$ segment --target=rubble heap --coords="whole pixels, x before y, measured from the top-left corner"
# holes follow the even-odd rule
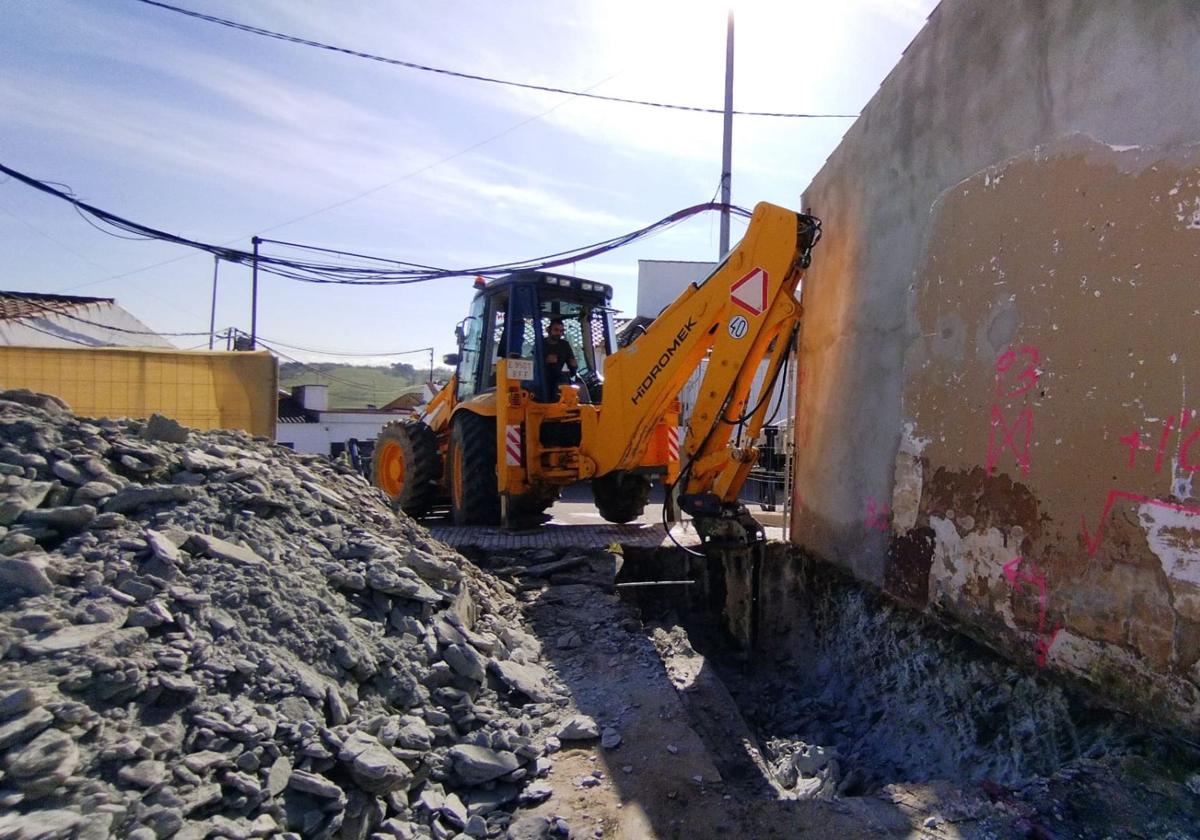
[[[530,782],[548,771],[558,729],[572,713],[562,683],[538,663],[540,644],[522,629],[509,589],[436,542],[346,466],[293,452],[238,432],[192,433],[165,419],[109,421],[78,418],[53,397],[9,390],[0,396],[0,838],[400,837],[497,836],[507,827],[514,804],[549,797],[548,787]]]

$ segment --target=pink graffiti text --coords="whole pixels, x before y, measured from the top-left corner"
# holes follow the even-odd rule
[[[1014,419],[1010,412],[1007,416],[1001,403],[1027,394],[1036,386],[1040,377],[1040,354],[1035,347],[1023,346],[1018,349],[1010,348],[998,357],[995,366],[994,398],[990,408],[990,421],[986,460],[986,470],[989,475],[994,473],[1005,450],[1010,451],[1022,473],[1028,475],[1031,470],[1031,447],[1034,427],[1032,410],[1027,406],[1021,408]]]
[[[1023,570],[1024,558],[1016,557],[1003,567],[1004,575],[1015,592],[1019,593],[1023,585],[1032,588],[1038,595],[1038,618],[1037,637],[1034,647],[1035,659],[1038,667],[1044,667],[1051,647],[1062,628],[1058,625],[1047,634],[1046,629],[1046,621],[1048,594],[1045,573],[1032,562],[1028,562],[1028,570]]]

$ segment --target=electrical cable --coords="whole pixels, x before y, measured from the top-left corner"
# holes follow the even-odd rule
[[[369,383],[353,381],[329,374],[282,351],[256,336],[256,343],[263,346],[276,355],[300,366],[317,376],[345,385],[361,389],[371,387]]]
[[[415,268],[382,269],[377,266],[349,266],[342,264],[281,258],[203,242],[163,231],[122,217],[79,200],[68,190],[64,190],[0,164],[0,171],[33,188],[68,202],[95,218],[119,230],[157,240],[201,250],[228,262],[247,266],[256,265],[260,271],[281,277],[309,283],[378,286],[404,285],[454,277],[493,276],[518,271],[544,270],[593,258],[663,231],[698,213],[726,209],[735,214],[748,217],[752,213],[743,208],[709,202],[684,208],[640,229],[599,242],[539,257],[507,263],[456,270]],[[397,264],[393,260],[371,257],[373,261]],[[336,254],[332,249],[325,249],[327,253]]]
[[[463,79],[574,97],[675,110],[712,114],[725,114],[724,109],[683,105],[604,95],[549,86],[518,82],[429,66],[320,42],[182,8],[154,0],[137,0],[145,4],[248,33],[305,46],[313,47],[386,64]],[[732,115],[803,119],[858,118],[858,114],[812,113],[799,113],[733,110]]]
[[[421,348],[403,351],[371,353],[354,353],[335,351],[327,351],[294,345],[274,339],[256,336],[256,340],[269,342],[273,344],[295,350],[329,356],[350,358],[359,357],[381,357],[405,355],[429,352],[432,348]]]

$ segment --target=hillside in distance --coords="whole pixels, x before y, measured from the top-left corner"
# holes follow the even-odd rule
[[[299,385],[324,385],[328,387],[328,407],[333,408],[365,408],[370,406],[381,407],[403,394],[419,390],[429,379],[429,370],[406,363],[398,363],[388,366],[364,366],[330,363],[313,363],[281,362],[279,369],[279,386],[283,391]],[[453,372],[449,368],[440,367],[433,370],[435,382],[442,383],[447,382]]]

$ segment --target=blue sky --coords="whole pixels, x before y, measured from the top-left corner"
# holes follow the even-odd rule
[[[247,248],[253,234],[431,265],[461,267],[524,259],[612,237],[714,196],[720,176],[721,117],[602,102],[491,85],[394,67],[235,31],[128,0],[0,0],[0,163],[40,179],[67,184],[81,199],[127,218],[196,239]],[[327,43],[463,72],[622,97],[721,107],[727,2],[653,0],[462,2],[252,0],[176,0],[175,5]],[[735,109],[855,113],[867,102],[935,6],[935,0],[819,0],[787,2],[737,2]],[[213,264],[211,256],[164,243],[123,240],[98,232],[66,204],[11,180],[0,183],[0,288],[112,297],[158,331],[207,331]],[[466,312],[471,281],[458,279],[382,289],[317,286],[267,276],[260,279],[258,332],[267,340],[346,353],[385,353],[433,345],[439,354],[453,350],[452,327]],[[747,207],[762,199],[798,208],[800,194],[852,121],[741,117],[734,121],[733,201]],[[706,260],[717,256],[718,218],[707,213],[648,240],[573,267],[577,274],[614,285],[618,308],[634,310],[638,259]],[[222,264],[216,325],[249,329],[249,271]],[[419,356],[347,359],[360,363],[421,360]],[[305,361],[335,361],[334,357],[287,349]],[[183,348],[207,342],[197,337],[173,339]]]

